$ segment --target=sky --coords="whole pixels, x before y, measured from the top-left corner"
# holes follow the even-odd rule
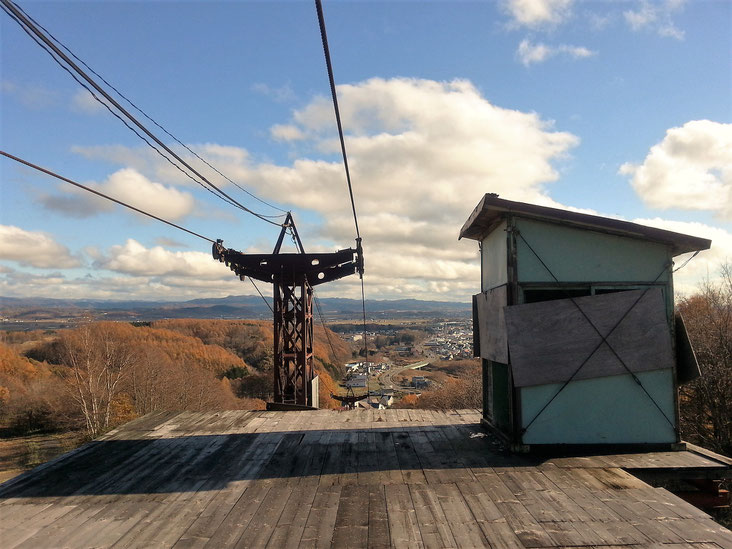
[[[712,239],[712,245],[676,274],[677,295],[691,295],[703,280],[716,280],[722,262],[732,259],[732,1],[639,0],[617,1],[543,0],[357,2],[324,0],[324,10],[364,251],[366,298],[464,301],[481,289],[478,243],[458,238],[459,229],[485,193],[494,192],[505,198],[609,216]],[[18,4],[73,52],[177,138],[244,189],[277,208],[292,211],[306,251],[332,251],[355,246],[355,231],[314,5],[308,1],[149,2],[23,1]],[[12,297],[177,300],[255,294],[252,286],[212,259],[208,242],[105,201],[4,158],[0,160],[0,295]],[[227,204],[182,175],[101,106],[4,13],[0,15],[0,141],[1,149],[243,252],[270,253],[280,229]],[[265,216],[282,213],[244,193],[163,134],[166,142],[239,202]],[[357,276],[318,287],[320,296],[361,297]]]

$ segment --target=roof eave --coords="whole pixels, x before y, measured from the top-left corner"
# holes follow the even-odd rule
[[[670,247],[673,257],[685,253],[710,249],[711,240],[621,220],[593,215],[501,199],[496,194],[486,194],[464,224],[460,231],[459,239],[466,238],[481,240],[497,226],[497,222],[509,213],[528,218],[574,226],[642,240],[661,243]]]

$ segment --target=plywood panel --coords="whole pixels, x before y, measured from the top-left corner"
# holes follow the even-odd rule
[[[508,363],[508,347],[506,335],[506,326],[504,316],[504,309],[507,304],[507,286],[503,285],[474,296],[474,302],[477,312],[480,349],[480,357],[502,363]]]
[[[577,372],[573,379],[577,380],[628,374],[623,362],[632,372],[650,371],[671,368],[673,364],[670,330],[666,318],[664,301],[660,287],[584,297],[549,301],[505,307],[505,316],[514,382],[516,386],[523,387],[565,382]],[[592,324],[603,334],[614,351],[621,358],[622,363],[592,326]]]
[[[691,342],[688,335],[681,313],[677,312],[675,318],[675,325],[677,369],[677,378],[680,383],[686,383],[700,377],[701,373],[699,365]]]

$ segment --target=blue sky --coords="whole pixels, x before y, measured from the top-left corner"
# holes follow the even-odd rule
[[[732,254],[732,2],[513,0],[490,2],[325,2],[324,7],[366,257],[368,298],[465,299],[479,288],[479,269],[476,243],[456,241],[459,228],[485,192],[498,192],[502,197],[610,215],[711,238],[714,245],[678,273],[677,290],[688,293]],[[311,2],[23,2],[18,4],[87,63],[194,150],[254,194],[293,212],[307,250],[333,250],[353,245],[354,233],[314,6]],[[179,299],[253,293],[252,289],[210,258],[208,243],[87,196],[62,183],[0,159],[0,295],[124,299]],[[0,21],[2,52],[0,123],[2,149],[120,198],[242,251],[270,251],[278,229],[226,205],[178,174],[97,103],[4,13]],[[212,174],[211,179],[244,204],[266,214],[276,213]],[[356,278],[321,287],[320,295],[359,296]]]

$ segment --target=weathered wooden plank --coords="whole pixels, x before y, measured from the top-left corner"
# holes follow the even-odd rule
[[[253,518],[243,530],[239,539],[234,546],[238,549],[249,548],[260,548],[266,546],[280,518],[289,499],[292,495],[292,489],[280,480],[270,480],[271,486]]]
[[[542,526],[521,503],[508,501],[495,501],[496,505],[503,515],[509,525],[525,547],[529,548],[544,547],[550,547],[559,545],[548,534]]]
[[[410,442],[418,459],[427,483],[434,484],[452,481],[450,468],[443,468],[443,464],[436,454],[427,436],[426,432],[420,429],[413,429],[408,432]]]
[[[381,484],[384,478],[379,468],[375,434],[371,431],[361,431],[357,433],[356,455],[357,461],[357,482],[362,485]]]
[[[381,476],[382,484],[395,484],[404,482],[392,433],[388,431],[379,430],[374,432],[377,450],[377,454],[378,466],[381,472]]]
[[[392,436],[403,479],[405,483],[410,484],[426,483],[427,480],[422,470],[422,466],[419,458],[413,446],[412,442],[408,433],[404,432],[395,432]]]
[[[204,484],[201,490],[209,490],[216,487],[220,487],[216,495],[195,518],[175,545],[179,547],[200,547],[206,544],[229,514],[245,492],[259,475],[264,466],[276,449],[281,437],[275,434],[263,433],[235,437],[226,454],[222,455],[212,474]]]
[[[270,483],[263,481],[253,481],[241,496],[231,510],[216,528],[204,547],[208,547],[212,549],[233,546],[239,539],[258,511],[263,501],[271,487]]]
[[[369,523],[368,525],[370,496],[368,486],[358,485],[344,485],[341,492],[332,541],[334,547],[355,548],[364,548],[368,546]]]
[[[337,514],[340,502],[340,496],[342,488],[340,485],[327,485],[321,484],[318,488],[306,524],[301,541],[300,546],[306,549],[317,548],[330,548],[335,527]]]
[[[353,485],[358,484],[358,448],[357,450],[359,431],[346,431],[346,437],[343,443],[343,447],[341,453],[341,460],[340,473],[338,476],[338,483],[342,485]]]
[[[344,469],[342,458],[346,441],[348,436],[346,431],[338,430],[332,432],[330,439],[330,445],[327,450],[320,479],[320,485],[329,485],[338,484],[340,474]]]
[[[482,531],[469,507],[464,500],[458,487],[454,484],[442,484],[434,487],[435,491],[438,496],[439,501],[458,547],[481,547],[487,545],[487,541],[484,536]]]
[[[266,546],[274,549],[295,548],[299,547],[316,493],[317,487],[317,482],[309,484],[304,484],[294,487],[287,485],[293,490]]]
[[[491,548],[494,549],[525,549],[524,545],[504,519],[496,521],[483,522],[479,523],[482,531]]]
[[[607,541],[595,531],[584,525],[576,526],[575,524],[567,522],[550,522],[542,524],[545,530],[558,546],[566,547],[575,546],[583,547],[588,546],[608,545]]]
[[[369,488],[368,528],[368,545],[369,549],[385,549],[390,547],[390,538],[386,494],[384,486],[372,485]]]
[[[455,547],[457,543],[450,527],[446,516],[435,490],[435,486],[419,485],[412,485],[409,491],[419,529],[421,540],[425,548],[440,547]]]
[[[388,485],[385,487],[391,544],[398,547],[424,547],[416,515],[409,488],[405,483],[398,485]]]

